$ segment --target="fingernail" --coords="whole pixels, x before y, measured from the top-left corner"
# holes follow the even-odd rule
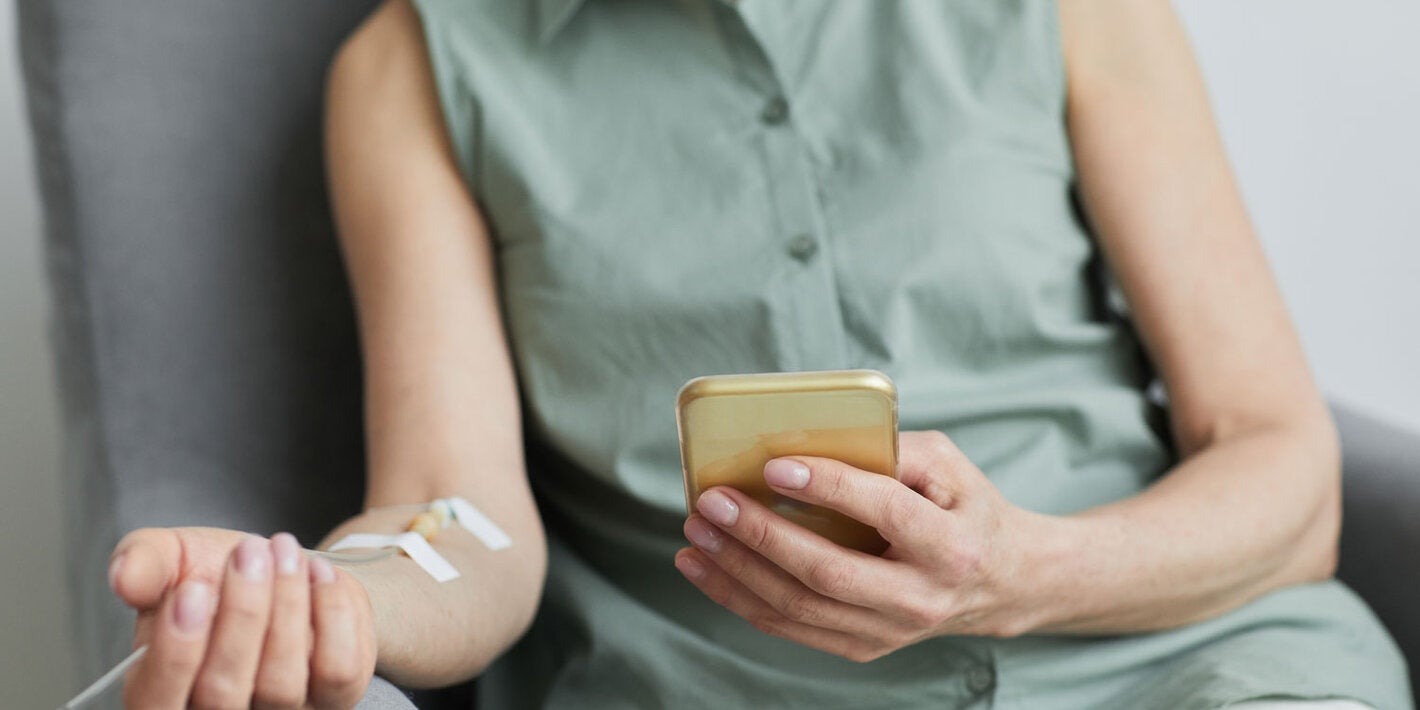
[[[178,597],[174,606],[174,620],[179,630],[188,633],[198,632],[204,628],[210,619],[212,608],[212,596],[208,585],[194,580],[182,584],[178,591]]]
[[[289,533],[281,532],[271,537],[271,548],[278,574],[285,576],[293,575],[298,571],[301,552],[300,546],[295,537]]]
[[[310,571],[312,581],[318,583],[327,583],[334,582],[336,578],[334,569],[328,560],[322,557],[317,556],[310,559]]]
[[[808,467],[797,461],[790,459],[774,459],[767,463],[764,470],[764,476],[767,483],[774,487],[796,490],[804,488],[808,483],[810,478],[810,471]]]
[[[703,566],[692,557],[685,555],[675,558],[675,566],[685,576],[693,580],[698,580],[704,576],[705,570]]]
[[[720,549],[722,542],[722,534],[712,526],[696,519],[691,519],[685,526],[686,535],[696,546],[709,552],[716,552]]]
[[[117,593],[117,585],[123,562],[125,556],[121,554],[112,560],[108,568],[107,577],[110,588]]]
[[[270,565],[270,552],[269,547],[265,540],[257,537],[249,537],[240,543],[236,550],[234,563],[237,570],[245,580],[252,583],[267,581]]]
[[[701,495],[697,501],[696,506],[697,510],[709,520],[723,527],[733,526],[737,520],[739,512],[738,506],[726,495],[716,490],[711,490]]]

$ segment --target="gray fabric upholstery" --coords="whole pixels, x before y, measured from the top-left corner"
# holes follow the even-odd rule
[[[82,0],[19,0],[21,45],[47,221],[49,259],[66,426],[66,488],[72,495],[69,544],[81,677],[93,677],[125,654],[132,616],[113,601],[103,582],[107,554],[122,532],[144,525],[207,524],[263,532],[292,528],[308,544],[358,505],[361,483],[360,392],[354,325],[324,197],[318,136],[321,78],[335,45],[373,5],[375,0],[245,0],[234,2],[151,0],[105,3]],[[1370,601],[1420,667],[1420,555],[1420,439],[1341,410],[1346,450],[1347,519],[1341,575]],[[376,682],[369,702],[401,707],[397,691]]]
[[[372,681],[360,703],[356,706],[356,710],[415,710],[416,707],[409,697],[393,685],[381,678],[375,677]]]
[[[1420,433],[1404,430],[1343,407],[1333,407],[1343,445],[1344,516],[1339,576],[1365,598],[1394,636],[1409,660],[1413,690],[1420,694]]]
[[[268,533],[289,528],[310,544],[335,521],[358,509],[362,476],[359,372],[353,316],[324,197],[319,124],[324,69],[336,45],[374,4],[372,0],[243,0],[236,2],[177,0],[19,0],[23,63],[44,202],[66,434],[66,490],[73,494],[68,535],[76,626],[81,636],[79,675],[90,678],[125,655],[132,617],[113,601],[104,584],[106,556],[122,532],[145,525],[210,524]]]

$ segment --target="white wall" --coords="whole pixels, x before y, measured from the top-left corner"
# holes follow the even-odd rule
[[[1243,189],[1322,386],[1334,397],[1420,429],[1420,45],[1414,38],[1420,27],[1420,3],[1413,0],[1178,0],[1177,4],[1190,28]]]
[[[1406,0],[1354,0],[1344,3],[1302,0],[1179,0],[1214,93],[1215,103],[1246,194],[1324,387],[1332,394],[1420,430],[1420,194],[1420,45],[1409,37],[1420,24],[1420,3]],[[0,708],[55,707],[81,681],[69,673],[58,553],[57,440],[35,196],[19,94],[12,0],[0,0],[0,542],[0,666]]]
[[[57,417],[47,336],[47,298],[42,279],[38,213],[25,118],[22,109],[15,42],[13,0],[0,0],[0,708],[53,708],[68,698],[73,681],[69,666],[69,632],[61,575],[57,466]]]

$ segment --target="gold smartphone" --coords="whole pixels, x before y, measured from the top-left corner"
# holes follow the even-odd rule
[[[885,374],[872,370],[833,371],[709,376],[692,379],[683,386],[678,396],[677,417],[688,511],[703,491],[718,484],[736,488],[790,520],[841,545],[877,555],[887,544],[874,529],[833,510],[802,503],[774,492],[764,481],[763,468],[770,459],[791,454],[832,458],[872,473],[896,477],[898,449],[896,388]]]

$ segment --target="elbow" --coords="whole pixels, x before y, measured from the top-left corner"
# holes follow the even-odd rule
[[[1335,577],[1339,563],[1339,548],[1340,516],[1339,512],[1318,518],[1313,529],[1309,532],[1310,542],[1302,546],[1305,551],[1297,566],[1298,572],[1298,583],[1312,583],[1325,581]]]
[[[1304,406],[1289,414],[1233,432],[1237,436],[1253,436],[1270,441],[1276,464],[1289,474],[1278,483],[1289,488],[1285,492],[1291,512],[1276,522],[1287,529],[1279,541],[1282,545],[1277,556],[1273,557],[1268,576],[1276,587],[1313,583],[1331,579],[1338,569],[1342,517],[1341,452],[1338,431],[1328,409],[1318,397],[1314,406]]]
[[[519,536],[517,545],[507,551],[521,555],[517,567],[500,569],[498,574],[487,578],[499,582],[486,596],[480,593],[471,606],[476,612],[450,633],[439,634],[442,639],[453,639],[453,643],[429,642],[420,655],[411,655],[408,648],[400,649],[397,660],[384,659],[375,669],[379,675],[402,688],[419,690],[448,687],[476,679],[526,634],[536,615],[546,578],[547,550],[540,526],[536,538],[524,543]],[[448,614],[445,621],[455,621]]]
[[[1318,557],[1317,565],[1308,579],[1309,582],[1320,582],[1328,580],[1335,576],[1339,561],[1339,545],[1331,545],[1325,549],[1324,553]]]
[[[1312,416],[1299,430],[1299,435],[1305,446],[1306,463],[1315,471],[1320,484],[1320,493],[1303,535],[1304,544],[1299,546],[1306,551],[1301,569],[1303,582],[1319,582],[1333,578],[1339,565],[1343,505],[1341,459],[1341,447],[1336,426],[1328,411],[1323,406],[1320,412]]]
[[[1320,506],[1318,514],[1314,516],[1310,532],[1315,536],[1314,550],[1309,556],[1305,577],[1305,582],[1318,582],[1328,580],[1335,576],[1339,565],[1342,515],[1342,497],[1338,472],[1335,484],[1327,487],[1325,497]]]
[[[472,679],[482,675],[488,668],[523,637],[531,627],[540,605],[546,581],[548,558],[546,540],[539,525],[536,538],[524,546],[524,559],[514,582],[507,593],[505,606],[498,615],[504,620],[499,631],[499,641],[494,644],[481,644],[462,674],[463,679]]]
[[[531,626],[539,609],[546,581],[548,560],[548,555],[545,537],[539,535],[535,543],[529,545],[528,559],[526,565],[527,575],[511,617],[508,640],[504,645],[504,651],[516,643],[525,635]],[[487,660],[479,671],[479,675],[496,657]]]

